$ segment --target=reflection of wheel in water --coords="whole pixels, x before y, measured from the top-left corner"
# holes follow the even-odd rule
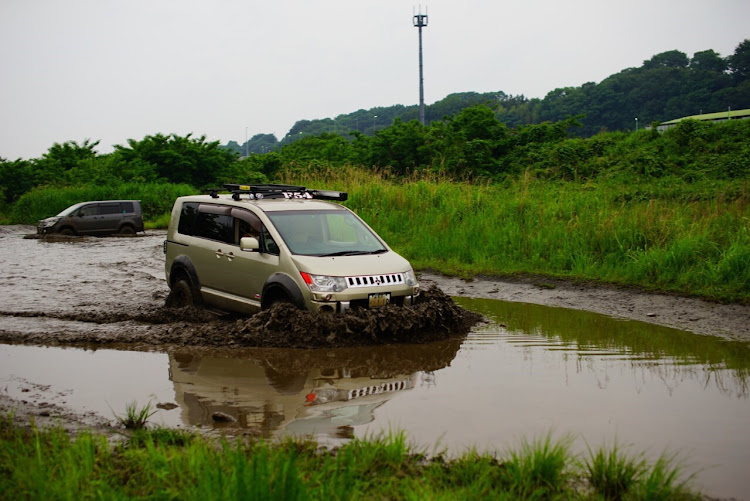
[[[196,306],[200,306],[201,302],[199,294],[193,287],[190,281],[186,278],[183,277],[178,279],[173,285],[165,303],[168,308],[179,308]]]
[[[75,232],[70,228],[62,228],[64,229],[60,230],[59,234],[65,236],[71,236],[75,235]]]
[[[119,233],[122,235],[127,235],[131,236],[136,234],[135,230],[132,226],[128,225],[123,225],[120,229]]]

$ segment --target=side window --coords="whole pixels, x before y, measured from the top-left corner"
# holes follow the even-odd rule
[[[238,227],[238,238],[237,242],[239,245],[239,239],[246,236],[250,237],[254,237],[258,239],[260,243],[260,247],[261,251],[271,254],[279,255],[279,251],[278,247],[265,227],[260,220],[257,215],[247,210],[235,208],[231,213],[236,219]]]
[[[177,229],[178,233],[191,236],[195,234],[195,226],[198,210],[198,203],[188,202],[183,204]]]
[[[263,227],[262,235],[263,233],[262,245],[264,245],[264,248],[267,253],[275,255],[279,255],[279,249],[278,245],[274,240],[271,235],[268,231],[266,227]]]
[[[98,207],[95,203],[94,205],[89,205],[82,207],[79,211],[79,216],[91,216],[98,215],[99,213]]]
[[[215,204],[199,204],[194,235],[200,237],[225,243],[234,244],[235,239],[234,224],[234,219],[231,215],[231,207]]]
[[[129,213],[134,213],[134,207],[132,202],[121,202],[120,205],[120,212],[122,213],[126,213],[131,214]]]
[[[231,211],[231,215],[237,220],[239,229],[238,234],[238,239],[237,243],[239,243],[239,239],[243,237],[254,237],[260,239],[262,224],[259,218],[253,213],[247,210],[235,208]]]
[[[99,214],[103,215],[121,214],[120,204],[118,203],[108,203],[104,204],[99,204]]]
[[[196,236],[218,241],[223,243],[234,244],[234,235],[233,218],[229,215],[224,214],[206,213],[199,211],[198,215]]]

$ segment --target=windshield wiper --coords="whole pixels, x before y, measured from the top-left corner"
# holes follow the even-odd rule
[[[360,251],[354,250],[342,251],[331,253],[325,254],[321,254],[320,257],[325,257],[346,256],[363,255],[378,254],[382,253],[387,252],[387,249],[379,249],[374,251]]]

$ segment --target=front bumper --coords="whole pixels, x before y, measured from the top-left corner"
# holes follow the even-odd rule
[[[335,294],[330,294],[314,293],[313,298],[309,301],[310,309],[316,311],[335,313],[343,313],[353,308],[374,309],[370,305],[369,294],[362,297],[351,297],[349,294],[344,297],[339,297]],[[388,302],[379,301],[377,308],[386,304],[393,304],[401,306],[410,306],[414,304],[420,290],[416,286],[411,294],[394,296],[392,294]]]

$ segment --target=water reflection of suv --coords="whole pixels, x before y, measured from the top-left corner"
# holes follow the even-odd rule
[[[64,235],[104,235],[117,233],[127,235],[133,235],[144,230],[140,202],[136,200],[108,200],[84,202],[73,205],[62,211],[56,216],[40,220],[37,226],[37,234],[43,234],[58,233]]]
[[[346,201],[347,193],[314,190],[284,185],[260,185],[254,186],[224,185],[231,195],[220,195],[216,189],[209,195],[180,197],[175,201],[164,247],[166,277],[171,290],[170,303],[179,306],[204,303],[225,310],[244,313],[253,313],[278,301],[290,302],[302,309],[341,312],[353,307],[373,308],[392,303],[408,306],[419,292],[418,284],[410,264],[393,250],[365,223],[349,209],[328,200]]]

